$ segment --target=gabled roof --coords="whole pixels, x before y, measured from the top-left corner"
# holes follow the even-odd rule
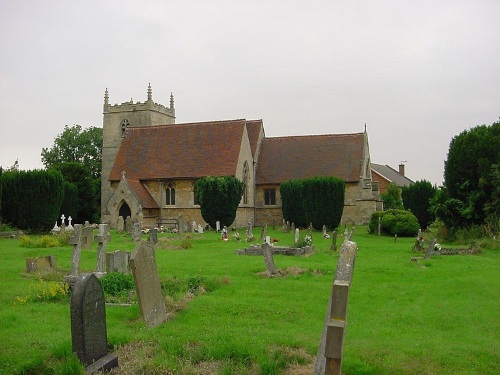
[[[371,163],[371,169],[376,173],[390,182],[394,183],[398,186],[408,186],[414,182],[408,178],[389,166],[387,165],[383,165]]]
[[[247,121],[243,119],[236,120],[154,126],[134,127],[128,128],[120,147],[108,179],[115,181],[121,179],[121,172],[125,171],[127,180],[138,180],[198,178],[210,175],[215,176],[235,175],[242,139]]]
[[[260,134],[264,132],[263,128],[263,124],[262,120],[253,120],[251,121],[247,121],[246,126],[247,124],[247,129],[253,158],[255,159],[257,151],[259,140],[259,138]]]
[[[142,183],[136,180],[127,180],[128,185],[129,184],[130,188],[138,200],[139,203],[145,208],[158,208],[158,205],[149,192]]]
[[[278,184],[287,180],[320,176],[333,176],[341,178],[348,182],[356,182],[360,180],[364,143],[364,133],[356,133],[352,134],[339,134],[263,138],[256,175],[256,184]]]

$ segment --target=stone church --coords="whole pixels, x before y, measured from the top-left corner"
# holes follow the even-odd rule
[[[174,98],[171,94],[169,107],[153,102],[152,91],[149,84],[146,102],[127,102],[111,105],[107,88],[104,95],[101,200],[101,221],[115,227],[119,216],[141,222],[143,226],[156,226],[160,224],[174,224],[179,217],[188,222],[204,223],[194,192],[194,186],[197,179],[207,176],[234,176],[244,183],[244,190],[233,227],[244,227],[249,221],[256,225],[282,223],[281,199],[279,185],[286,180],[319,176],[335,176],[346,180],[346,189],[342,224],[363,224],[368,222],[372,213],[382,208],[376,185],[372,183],[370,158],[367,131],[349,134],[333,134],[275,137],[266,137],[262,120],[249,120],[243,119],[177,124],[175,120]]]

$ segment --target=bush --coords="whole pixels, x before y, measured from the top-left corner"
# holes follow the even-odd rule
[[[114,273],[109,273],[100,279],[104,292],[112,296],[117,296],[121,294],[130,290],[134,289],[134,284],[132,276],[124,274],[117,272],[112,272]]]
[[[385,234],[393,235],[397,234],[399,236],[408,237],[417,235],[418,231],[420,227],[417,219],[411,212],[402,210],[395,210],[391,209],[386,211],[373,213],[370,221],[369,228],[369,233],[377,233],[378,223],[378,218],[381,217],[381,232]]]
[[[49,248],[61,246],[57,238],[52,236],[47,235],[40,237],[30,237],[25,235],[20,238],[21,242],[19,246],[29,248]]]

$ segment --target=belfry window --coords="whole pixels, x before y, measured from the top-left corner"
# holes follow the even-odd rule
[[[175,187],[173,183],[171,182],[170,181],[167,185],[166,190],[166,205],[175,205]]]
[[[126,130],[130,124],[129,123],[128,119],[123,119],[121,122],[120,126],[121,130],[121,136],[124,136]]]

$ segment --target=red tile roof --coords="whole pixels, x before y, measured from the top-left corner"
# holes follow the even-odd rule
[[[341,178],[348,182],[360,181],[364,142],[364,133],[348,134],[315,135],[265,138],[262,144],[256,174],[256,184],[278,184],[287,180],[320,176],[333,176]]]
[[[129,127],[123,139],[109,177],[110,180],[115,181],[121,179],[121,171],[125,170],[127,180],[145,180],[170,178],[174,179],[185,178],[198,178],[210,175],[215,176],[235,175],[246,119],[236,120],[140,127]]]
[[[259,137],[262,131],[262,136],[264,136],[263,124],[262,120],[253,120],[251,121],[247,121],[246,125],[251,147],[252,155],[255,158],[257,151],[258,147]]]
[[[136,180],[126,180],[141,205],[145,208],[158,208],[159,206],[142,183]]]

